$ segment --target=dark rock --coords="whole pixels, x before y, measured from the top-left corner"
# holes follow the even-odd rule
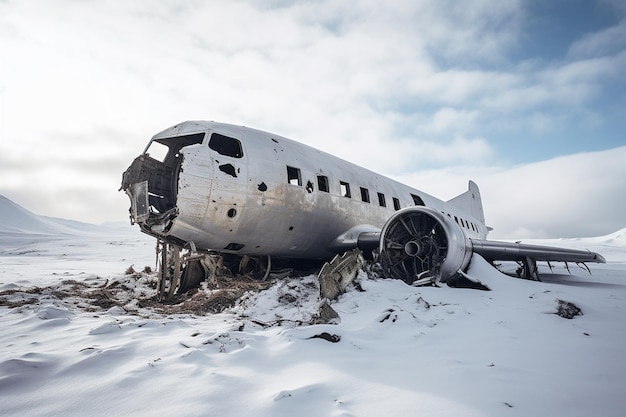
[[[316,335],[310,337],[309,339],[320,338],[328,341],[332,343],[336,343],[340,341],[341,337],[338,335],[334,334],[330,334],[326,332],[323,332],[323,333]]]
[[[558,306],[556,314],[562,317],[567,319],[571,319],[579,315],[583,315],[582,310],[574,304],[570,302],[558,299],[557,300]]]

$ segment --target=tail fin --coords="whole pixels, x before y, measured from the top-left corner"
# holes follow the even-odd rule
[[[485,220],[480,192],[478,186],[474,182],[470,180],[468,186],[468,191],[465,192],[449,200],[448,202],[456,207],[469,213],[484,224],[485,224]]]

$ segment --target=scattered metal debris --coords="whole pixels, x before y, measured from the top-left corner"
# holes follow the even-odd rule
[[[579,307],[572,303],[564,300],[556,299],[558,306],[556,314],[561,317],[568,319],[572,319],[576,316],[583,315],[582,311]]]
[[[320,338],[328,341],[332,343],[336,343],[340,341],[341,337],[338,335],[334,334],[330,334],[326,332],[322,332],[322,333],[309,337],[308,339]]]
[[[338,313],[332,308],[326,299],[325,299],[320,306],[318,315],[312,319],[312,324],[336,324],[340,322],[340,317]]]
[[[365,263],[362,253],[359,249],[354,249],[341,255],[336,255],[331,261],[324,264],[318,275],[318,279],[320,284],[320,295],[322,299],[335,300],[340,294],[344,293],[347,287],[355,278],[359,269],[362,268]]]

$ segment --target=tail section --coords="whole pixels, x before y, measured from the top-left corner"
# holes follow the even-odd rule
[[[468,191],[465,192],[449,200],[448,203],[470,214],[477,219],[481,221],[484,226],[485,220],[482,202],[479,189],[476,183],[470,180],[468,186]]]

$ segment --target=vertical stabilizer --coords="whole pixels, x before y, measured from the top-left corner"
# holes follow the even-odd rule
[[[482,202],[479,189],[476,183],[470,180],[469,182],[467,191],[449,200],[448,203],[464,211],[469,213],[484,224],[485,224],[485,220]]]

